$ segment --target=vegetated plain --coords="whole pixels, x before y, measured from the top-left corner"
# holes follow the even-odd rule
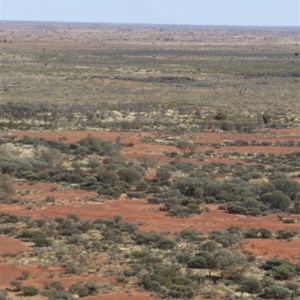
[[[12,22],[2,21],[0,39],[1,70],[0,97],[0,299],[8,299],[20,296],[44,299],[241,299],[296,299],[300,297],[300,148],[299,53],[298,28],[259,28],[90,24]]]

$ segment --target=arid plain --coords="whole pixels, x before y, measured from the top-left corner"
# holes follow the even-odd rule
[[[54,23],[2,22],[0,36],[1,77],[0,84],[0,283],[0,299],[18,299],[24,297],[39,299],[297,299],[300,295],[300,104],[299,82],[300,68],[298,28],[220,27]]]

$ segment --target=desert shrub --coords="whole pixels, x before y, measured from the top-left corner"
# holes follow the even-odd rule
[[[138,169],[134,167],[125,167],[127,168],[123,168],[118,171],[118,174],[122,180],[126,181],[124,182],[132,183],[140,180],[142,175]]]
[[[214,241],[220,244],[222,244],[223,247],[228,247],[234,245],[240,241],[242,237],[239,233],[233,233],[226,231],[223,232],[219,231],[214,231],[210,233],[210,238]]]
[[[262,195],[261,198],[261,199],[265,204],[269,205],[271,209],[277,209],[285,211],[286,210],[290,207],[291,203],[291,199],[287,196],[281,191],[277,190],[276,190],[273,192],[267,193]]]
[[[47,196],[44,200],[45,203],[55,203],[56,200],[54,196]]]
[[[251,228],[249,229],[244,231],[244,233],[243,233],[245,238],[258,238],[267,239],[271,239],[273,235],[271,231],[269,229],[263,228],[258,228],[260,229],[255,228]]]
[[[167,209],[170,215],[176,217],[185,218],[183,217],[188,217],[195,214],[199,214],[201,211],[199,207],[199,205],[193,204],[191,205],[184,206],[182,205],[177,205],[169,206]]]
[[[15,279],[11,281],[10,284],[13,288],[13,291],[18,292],[22,290],[23,285],[22,281]]]
[[[215,114],[214,119],[217,120],[226,120],[227,118],[227,113],[223,111],[219,111]]]
[[[297,201],[294,202],[294,208],[293,213],[296,214],[300,214],[300,202],[297,198]]]
[[[186,228],[179,232],[178,237],[189,241],[201,241],[203,238],[203,234],[200,232],[192,228]],[[204,238],[205,240],[205,237]]]
[[[26,286],[22,287],[22,294],[25,296],[35,296],[39,294],[39,289],[37,287],[30,285],[32,286]]]
[[[27,271],[23,271],[21,275],[16,279],[19,280],[24,280],[28,279],[29,275],[29,272]]]
[[[116,281],[118,284],[123,285],[127,284],[128,283],[128,279],[123,275],[119,275],[118,277],[117,275]]]
[[[169,288],[169,296],[173,297],[174,298],[188,299],[192,299],[194,296],[195,291],[194,291],[193,287],[186,285],[171,284]]]
[[[0,300],[7,300],[8,294],[9,293],[5,290],[0,289]]]
[[[68,262],[64,265],[66,275],[67,274],[78,274],[80,270],[79,269],[75,263],[76,262],[70,261]]]
[[[194,294],[193,282],[188,277],[180,275],[180,270],[175,266],[168,266],[162,265],[152,270],[154,271],[150,274],[143,276],[140,283],[145,289],[154,291],[158,293],[163,294],[165,297],[170,296],[173,298],[189,299],[193,298]]]
[[[106,196],[114,198],[119,198],[123,192],[125,192],[124,188],[123,188],[119,186],[114,186],[112,187],[100,187],[97,189],[97,193],[100,195]]]
[[[276,232],[276,238],[279,239],[291,239],[298,235],[297,231],[291,230],[280,230]]]
[[[281,191],[291,199],[295,199],[295,198],[297,194],[300,190],[300,185],[299,183],[288,178],[279,178],[281,179],[276,179],[272,181],[272,182],[277,189]]]
[[[37,230],[23,230],[19,235],[20,238],[23,239],[29,240],[34,243],[37,247],[47,247],[51,245],[51,240],[48,239],[41,231]]]
[[[260,293],[262,289],[262,284],[261,286],[260,280],[255,277],[247,277],[242,280],[241,287],[241,291],[253,294]]]
[[[77,283],[76,284],[72,284],[69,288],[69,291],[70,293],[78,295],[80,297],[84,297],[89,296],[89,290],[87,286],[83,284]]]
[[[187,196],[194,197],[199,194],[197,192],[197,190],[202,188],[202,183],[200,179],[199,178],[195,178],[189,177],[191,178],[181,178],[176,182],[174,187],[180,191],[183,195]]]
[[[98,172],[97,179],[102,183],[111,185],[115,185],[119,179],[119,177],[114,171],[110,170],[103,169]]]
[[[18,216],[11,214],[4,213],[0,213],[0,224],[15,223],[19,222],[20,218]]]
[[[45,289],[54,289],[58,291],[63,291],[64,289],[64,288],[63,284],[59,281],[54,281],[50,282],[51,283],[45,285]]]
[[[204,243],[199,247],[201,247],[201,251],[206,251],[211,253],[215,251],[219,248],[219,244],[216,242],[212,240],[210,240]]]
[[[37,156],[37,159],[46,163],[49,167],[53,167],[60,163],[61,163],[61,153],[59,150],[51,148],[47,148],[43,149],[40,149]]]
[[[296,276],[297,274],[297,270],[295,266],[290,262],[287,260],[274,258],[269,260],[262,264],[261,268],[270,272],[270,273],[275,279],[282,280],[290,279]]]
[[[243,237],[247,239],[248,237],[249,239],[258,238],[258,229],[254,228],[250,228],[250,229],[244,231],[243,235],[245,236]]]
[[[264,239],[271,239],[273,236],[272,232],[268,229],[264,228],[260,228],[258,229],[259,235],[260,237]]]
[[[247,215],[248,213],[248,212],[247,208],[244,207],[242,203],[238,202],[233,202],[235,203],[231,203],[227,206],[227,210],[229,213],[236,214],[240,214]]]
[[[48,300],[58,300],[56,299],[65,300],[71,299],[70,298],[71,295],[66,291],[59,291],[53,288],[49,288],[51,289],[47,289],[43,290],[41,294],[46,297],[47,297]]]
[[[100,165],[99,159],[95,156],[93,156],[89,158],[87,165],[87,167],[93,170],[94,171],[101,166]]]
[[[175,246],[175,242],[173,240],[165,238],[161,238],[155,243],[155,247],[159,248],[160,249],[166,250],[171,249]]]
[[[208,267],[207,258],[204,256],[194,256],[196,257],[192,257],[188,262],[188,267],[194,269],[209,269]]]
[[[164,167],[160,167],[157,171],[156,176],[157,180],[160,185],[163,185],[167,184],[172,175],[169,169],[169,168]]]
[[[178,262],[186,265],[192,260],[192,256],[193,257],[191,252],[186,250],[184,251],[179,251],[181,252],[177,254],[176,258]]]
[[[155,243],[159,241],[160,237],[157,233],[153,232],[138,232],[133,236],[133,240],[139,245],[144,244],[151,244]]]
[[[0,201],[6,201],[15,194],[16,189],[15,186],[15,180],[10,176],[6,174],[0,174]]]
[[[272,269],[272,273],[275,279],[280,280],[284,280],[291,279],[296,276],[296,271],[294,267],[290,265],[286,264],[282,265],[275,267]]]
[[[194,148],[194,146],[191,142],[184,140],[180,141],[176,144],[176,147],[184,152],[184,155],[188,149],[189,151],[192,152],[193,152]]]
[[[96,282],[90,281],[91,282],[87,282],[85,285],[86,288],[88,289],[89,295],[97,295],[99,291],[100,287],[99,286]]]
[[[108,141],[103,141],[102,139],[91,136],[93,135],[88,135],[88,136],[80,140],[79,145],[83,146],[88,148],[88,152],[92,153],[96,153],[100,155],[107,155],[111,156],[116,155],[119,153],[119,146]]]
[[[290,291],[286,288],[282,286],[274,285],[269,286],[271,287],[267,287],[264,289],[264,293],[262,295],[263,298],[270,299],[285,299],[289,298],[290,295]]]
[[[232,275],[239,272],[243,271],[247,265],[247,261],[245,257],[245,256],[236,252],[230,251],[226,249],[222,249],[218,250],[213,253],[216,266],[216,268],[222,271],[223,272],[227,272]]]
[[[215,260],[213,252],[203,251],[199,251],[201,252],[197,252],[195,256],[190,259],[187,264],[189,268],[204,269],[208,269],[210,274],[211,272],[211,271],[217,268],[216,260]]]

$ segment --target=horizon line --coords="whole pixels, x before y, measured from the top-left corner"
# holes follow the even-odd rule
[[[177,23],[149,23],[131,22],[133,23],[127,22],[112,22],[90,21],[72,21],[50,20],[14,20],[10,19],[6,20],[0,19],[0,22],[11,22],[46,23],[52,23],[75,24],[94,24],[121,25],[126,25],[149,26],[172,26],[195,27],[240,27],[263,28],[299,28],[300,24],[298,25],[254,25],[232,24],[199,24]]]

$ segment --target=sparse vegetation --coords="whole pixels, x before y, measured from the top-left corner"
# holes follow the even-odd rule
[[[300,271],[299,249],[300,175],[299,101],[298,96],[299,61],[295,41],[298,31],[292,28],[217,28],[211,27],[86,24],[51,24],[2,21],[1,35],[0,136],[0,217],[1,267],[11,276],[4,277],[0,300],[16,297],[39,297],[52,300],[81,298],[114,293],[116,298],[132,294],[143,299],[152,293],[159,299],[298,299]]]

